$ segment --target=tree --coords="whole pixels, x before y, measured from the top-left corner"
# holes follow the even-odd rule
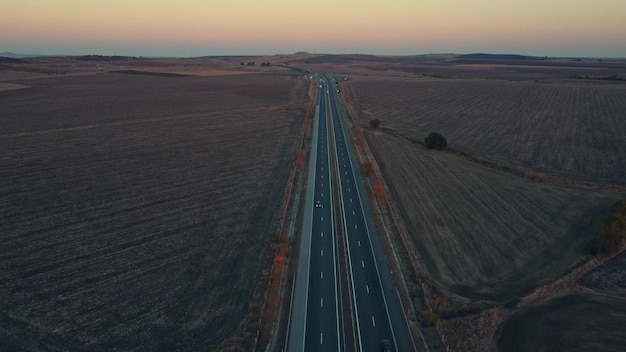
[[[380,123],[381,123],[379,119],[371,119],[369,123],[371,128],[373,129],[377,129],[380,125]]]
[[[429,136],[425,138],[424,143],[427,148],[432,149],[442,150],[446,148],[447,146],[447,142],[444,136],[437,132],[433,132],[429,134]]]
[[[626,239],[626,199],[620,199],[614,203],[612,212],[603,218],[595,237],[588,243],[586,250],[589,254],[598,255],[609,254],[615,252],[620,246],[622,241]]]

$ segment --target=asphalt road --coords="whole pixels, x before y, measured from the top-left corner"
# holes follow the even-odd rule
[[[311,160],[316,162],[310,165],[300,253],[290,326],[288,351],[382,351],[382,339],[390,340],[395,351],[415,351],[401,306],[386,263],[357,162],[353,154],[342,116],[334,80],[319,73],[318,98],[314,128]],[[347,261],[347,287],[341,287],[350,298],[351,307],[341,307],[338,263],[339,259]],[[354,326],[354,339],[343,339],[342,321],[347,325]],[[346,249],[339,254],[337,248],[337,236],[345,236]],[[346,340],[354,341],[354,346],[346,344]]]

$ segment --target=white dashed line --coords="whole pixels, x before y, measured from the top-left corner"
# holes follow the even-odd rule
[[[375,320],[373,316],[372,317],[372,322],[373,326],[376,326]]]
[[[362,259],[361,264],[362,262],[362,266],[364,269],[364,262]]]
[[[370,292],[369,287],[370,286],[366,285],[366,290],[369,295]]]

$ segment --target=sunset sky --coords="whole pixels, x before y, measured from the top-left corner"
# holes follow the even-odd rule
[[[508,53],[547,56],[626,57],[626,0],[315,0],[311,1],[289,0],[0,0],[0,51],[33,54],[86,54],[148,56],[248,55],[290,53],[301,51],[320,53],[410,54],[443,53]]]

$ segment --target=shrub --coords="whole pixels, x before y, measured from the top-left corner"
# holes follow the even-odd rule
[[[441,318],[436,314],[432,312],[422,312],[422,316],[428,326],[433,327],[434,327],[438,326],[441,322]]]
[[[433,132],[429,134],[429,136],[425,138],[424,143],[427,148],[432,149],[442,150],[446,148],[447,144],[447,142],[444,136],[437,132]]]
[[[609,254],[617,250],[623,240],[626,239],[626,199],[622,199],[615,202],[612,208],[612,212],[603,218],[596,235],[589,243],[586,248],[586,251],[591,254],[596,255]]]
[[[371,128],[373,129],[377,129],[380,125],[380,123],[381,123],[379,119],[371,119],[369,123]]]

